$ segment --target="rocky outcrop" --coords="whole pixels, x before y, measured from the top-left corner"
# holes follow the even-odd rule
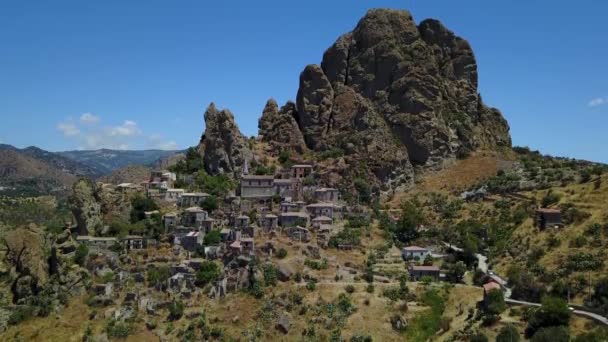
[[[92,181],[88,179],[79,179],[73,186],[73,190],[68,200],[69,206],[77,223],[77,231],[79,235],[95,235],[95,233],[101,231],[103,226],[102,217],[102,211],[100,192],[96,184]]]
[[[262,140],[269,143],[277,150],[289,150],[301,154],[307,150],[303,135],[299,128],[295,115],[296,113],[296,105],[292,102],[288,102],[279,109],[277,103],[274,99],[269,99],[263,111],[262,116],[259,121],[259,134]]]
[[[118,222],[127,222],[132,208],[131,202],[132,198],[136,194],[125,194],[115,191],[114,186],[103,186],[88,179],[79,179],[73,186],[72,193],[68,199],[68,203],[76,222],[78,235],[99,235],[103,233],[104,223]]]
[[[12,282],[11,289],[13,296],[13,301],[16,303],[20,300],[36,294],[46,286],[49,280],[49,266],[45,257],[45,251],[44,249],[47,244],[42,231],[36,227],[33,226],[29,228],[18,228],[7,233],[4,240],[5,248],[5,259],[6,263],[10,268],[9,274]]]
[[[343,35],[325,52],[321,65],[308,65],[301,74],[296,108],[288,112],[298,126],[298,130],[289,129],[289,136],[303,136],[306,147],[316,152],[340,151],[345,154],[335,169],[347,178],[357,175],[393,189],[412,185],[415,170],[441,166],[445,162],[479,149],[494,149],[511,144],[508,124],[497,109],[487,108],[478,92],[477,64],[469,43],[444,27],[439,21],[428,19],[417,25],[408,11],[379,9],[369,11],[352,32]],[[285,139],[278,131],[274,132],[269,128],[277,115],[276,104],[270,103],[266,108],[260,121],[260,132],[264,139],[274,141]]]
[[[228,109],[218,110],[212,102],[204,113],[205,124],[206,128],[199,145],[198,150],[202,157],[204,165],[205,171],[211,175],[224,174],[235,176],[235,177],[241,174],[245,161],[251,162],[253,158],[253,153],[249,148],[247,139],[240,131],[236,124],[232,113]]]

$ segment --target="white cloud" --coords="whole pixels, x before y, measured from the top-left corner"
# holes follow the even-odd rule
[[[91,113],[84,113],[78,118],[67,118],[64,122],[57,124],[57,129],[61,131],[65,137],[74,141],[78,149],[98,149],[105,148],[110,149],[125,150],[135,148],[146,148],[168,150],[176,150],[180,148],[174,140],[165,139],[161,134],[145,134],[135,121],[131,120],[125,120],[122,124],[114,126],[103,126],[99,124],[102,121],[100,117]]]
[[[57,125],[57,129],[62,132],[63,135],[67,137],[77,136],[80,132],[80,131],[76,125],[72,123],[68,122],[63,122],[65,123],[60,123]]]
[[[99,116],[97,116],[89,112],[85,113],[80,116],[80,122],[86,124],[95,124],[99,122],[100,120]]]
[[[153,134],[148,137],[149,141],[149,147],[153,149],[170,150],[175,150],[180,149],[178,145],[175,141],[171,140],[169,141],[165,141],[161,135],[157,134]]]
[[[591,107],[595,107],[603,105],[608,103],[608,98],[603,98],[599,97],[593,99],[588,102],[588,106]]]
[[[108,134],[111,136],[119,136],[130,137],[135,136],[141,134],[141,131],[138,126],[136,122],[130,120],[126,120],[123,124],[119,126],[111,127]]]

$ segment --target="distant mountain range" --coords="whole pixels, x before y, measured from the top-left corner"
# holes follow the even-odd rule
[[[151,150],[142,150],[138,151],[128,150],[119,150],[101,149],[99,150],[91,150],[73,151],[57,152],[56,154],[87,166],[93,170],[97,176],[107,175],[116,170],[132,165],[152,166],[158,161],[174,155],[181,151]]]
[[[21,149],[5,144],[0,144],[0,194],[34,196],[55,193],[65,193],[80,176],[105,181],[132,181],[142,178],[147,170],[167,164],[167,161],[173,159],[181,151],[146,150],[140,151],[121,151],[104,149],[88,151],[49,152],[33,146]]]

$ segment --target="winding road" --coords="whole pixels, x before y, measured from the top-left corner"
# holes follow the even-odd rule
[[[513,305],[534,306],[540,307],[541,303],[530,302],[511,299],[512,290],[507,286],[508,284],[505,279],[493,273],[490,275],[487,262],[488,258],[481,254],[475,254],[478,261],[478,268],[484,273],[501,286],[504,292],[505,302]],[[574,309],[571,313],[591,319],[601,324],[608,325],[608,318],[599,314],[584,310]],[[459,252],[463,252],[463,249],[443,241],[445,246]]]

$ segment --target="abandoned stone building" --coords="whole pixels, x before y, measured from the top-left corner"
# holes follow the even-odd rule
[[[195,192],[197,193],[185,193],[181,194],[181,195],[178,202],[177,202],[179,206],[183,208],[194,207],[200,206],[204,200],[210,196],[209,194],[200,192]]]
[[[339,201],[339,190],[334,188],[320,188],[315,190],[314,195],[315,199],[319,202],[323,202],[336,203]]]
[[[275,195],[274,176],[256,175],[243,175],[241,179],[240,188],[240,194],[241,198],[245,199],[256,200],[263,202],[269,200]]]
[[[310,216],[306,213],[302,212],[284,212],[279,214],[279,224],[283,227],[288,227],[298,225],[304,226],[308,226]]]
[[[314,218],[320,216],[325,216],[334,219],[342,217],[342,213],[343,207],[333,203],[322,202],[306,205],[306,209],[310,216]]]
[[[313,169],[312,165],[308,164],[296,164],[291,167],[291,178],[297,178],[295,179],[304,178],[312,174]]]
[[[560,228],[564,226],[562,218],[561,210],[557,209],[540,208],[535,211],[536,225],[539,229],[543,230],[547,228]]]

